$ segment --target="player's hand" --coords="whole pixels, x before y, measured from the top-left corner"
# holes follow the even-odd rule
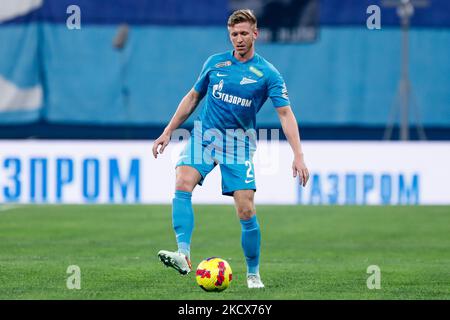
[[[303,157],[303,155],[302,155],[300,156],[295,157],[292,165],[293,175],[294,179],[298,174],[300,182],[304,188],[309,178],[309,172],[305,164]]]
[[[153,145],[152,151],[155,159],[156,158],[158,154],[162,154],[165,148],[169,143],[170,141],[171,135],[167,133],[163,133],[160,137],[156,139]],[[158,149],[159,147],[159,151]]]

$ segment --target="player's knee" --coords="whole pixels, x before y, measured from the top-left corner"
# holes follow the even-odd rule
[[[238,215],[241,220],[249,220],[255,213],[255,211],[252,205],[250,204],[248,205],[246,205],[238,207],[237,210]]]
[[[178,175],[176,178],[176,190],[186,191],[188,192],[192,192],[195,186],[195,180],[185,175]]]

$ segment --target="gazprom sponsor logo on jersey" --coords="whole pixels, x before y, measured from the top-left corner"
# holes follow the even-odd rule
[[[128,159],[111,157],[104,159],[93,157],[78,158],[72,157],[58,157],[54,158],[40,157],[25,157],[7,156],[0,158],[0,176],[4,176],[0,184],[3,202],[58,203],[69,202],[80,199],[86,203],[99,203],[105,201],[111,203],[139,203],[141,195],[140,181],[141,169],[141,160],[137,158]]]
[[[213,89],[212,94],[214,98],[221,100],[225,102],[244,107],[250,107],[252,103],[252,100],[236,96],[222,92],[222,90],[224,86],[224,80],[222,80],[217,84],[213,85]]]
[[[311,175],[307,188],[298,187],[298,203],[312,205],[312,204],[345,205],[364,205],[368,204],[383,205],[416,205],[420,204],[421,186],[421,176],[417,173],[384,173],[380,174],[371,172],[359,173],[347,172],[349,173],[330,172],[328,173],[315,173]]]

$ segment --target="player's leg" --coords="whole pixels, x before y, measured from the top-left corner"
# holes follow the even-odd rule
[[[194,215],[191,198],[193,190],[197,184],[201,185],[204,179],[211,170],[213,170],[215,163],[209,158],[205,160],[203,154],[204,147],[201,144],[196,146],[202,151],[197,155],[194,151],[194,141],[190,139],[181,154],[179,160],[176,165],[176,173],[175,192],[172,204],[172,224],[176,237],[178,251],[174,252],[162,250],[158,253],[159,259],[167,266],[174,268],[182,274],[188,274],[192,269],[190,261],[190,247],[192,234],[194,227]]]
[[[261,234],[254,203],[254,194],[256,190],[254,166],[250,158],[239,163],[229,164],[220,164],[222,176],[222,193],[225,195],[233,196],[235,202],[236,210],[238,216],[241,224],[241,243],[247,265],[247,282],[249,288],[260,288],[264,287],[259,274],[259,262],[260,252]]]
[[[236,212],[240,220],[242,232],[241,233],[241,244],[246,259],[247,267],[247,280],[249,288],[260,288],[264,287],[259,274],[259,263],[261,236],[260,227],[257,218],[254,203],[254,190],[236,190],[233,194],[236,208]]]
[[[163,250],[159,251],[158,256],[161,261],[167,266],[174,268],[182,274],[186,274],[190,272],[192,268],[190,260],[190,247],[192,234],[194,226],[194,214],[191,200],[192,192],[197,184],[201,181],[202,177],[198,170],[193,167],[185,165],[181,165],[176,168],[176,174],[175,193],[172,202],[172,224],[176,237],[178,251],[174,252]]]
[[[190,166],[183,165],[176,168],[176,173],[175,194],[172,203],[172,217],[173,227],[176,235],[176,239],[178,247],[178,251],[190,257],[190,246],[192,234],[194,226],[194,215],[191,198],[192,198],[192,193],[196,185],[201,181],[202,177],[198,170]]]

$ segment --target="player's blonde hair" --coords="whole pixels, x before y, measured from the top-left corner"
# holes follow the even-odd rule
[[[252,10],[248,9],[241,9],[234,11],[230,16],[227,23],[228,27],[231,27],[239,23],[245,22],[249,22],[252,26],[257,27],[257,20]]]

